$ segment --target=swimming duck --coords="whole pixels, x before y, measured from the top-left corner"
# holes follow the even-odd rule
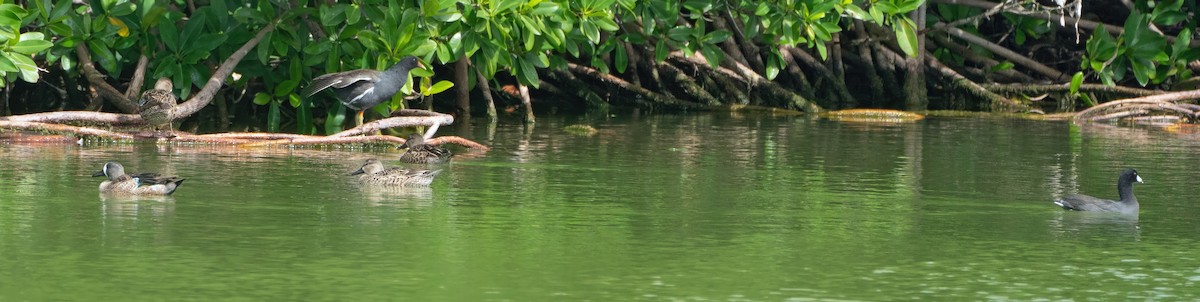
[[[359,175],[360,182],[367,184],[407,186],[428,186],[433,180],[436,175],[440,173],[440,170],[413,170],[398,168],[385,169],[382,163],[376,159],[369,159],[364,162],[361,168],[348,174],[351,175]]]
[[[125,174],[123,166],[115,161],[111,161],[106,163],[101,171],[94,173],[93,177],[107,176],[107,179],[100,184],[99,189],[100,193],[124,194],[139,195],[170,195],[180,186],[184,179],[172,176],[165,176],[155,173],[144,173],[133,175],[129,175]]]
[[[385,71],[362,69],[327,74],[316,77],[304,92],[305,97],[309,97],[320,91],[331,88],[345,106],[356,111],[356,126],[362,126],[364,111],[392,98],[407,82],[410,70],[423,65],[415,56],[407,56]]]
[[[1139,211],[1139,203],[1134,195],[1132,187],[1134,182],[1143,183],[1142,179],[1138,174],[1136,170],[1131,168],[1123,171],[1118,178],[1117,185],[1120,200],[1111,200],[1103,199],[1081,194],[1072,195],[1061,198],[1054,201],[1055,204],[1065,209],[1081,211],[1114,212],[1125,214],[1137,214]]]
[[[407,163],[430,164],[436,164],[448,162],[452,156],[450,151],[441,147],[424,143],[424,137],[420,134],[409,134],[404,144],[398,147],[401,149],[408,149],[401,155],[400,160]]]
[[[177,103],[176,97],[172,94],[173,84],[168,78],[159,78],[155,84],[155,88],[145,91],[142,95],[139,101],[140,115],[147,125],[153,127],[157,130],[172,130],[172,123],[171,114]]]

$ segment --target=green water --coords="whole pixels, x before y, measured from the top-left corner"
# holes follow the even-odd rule
[[[0,145],[0,301],[86,300],[91,301],[231,300],[378,301],[766,300],[811,299],[892,300],[940,298],[950,300],[1017,299],[1200,299],[1199,218],[1197,141],[1144,129],[1086,129],[1072,132],[1066,123],[979,119],[935,119],[899,126],[844,124],[799,117],[707,115],[541,119],[531,131],[517,124],[446,127],[440,134],[465,136],[493,147],[489,153],[459,155],[428,189],[363,189],[344,175],[370,156],[396,160],[396,151],[269,150],[141,145],[62,146]],[[159,171],[188,178],[172,198],[115,199],[99,197],[92,174],[107,160],[119,160],[131,171]],[[1055,196],[1081,192],[1115,199],[1115,176],[1124,167],[1136,167],[1146,182],[1134,188],[1143,205],[1140,219],[1060,211],[1049,202]],[[560,128],[581,121],[595,126],[600,133],[589,137],[572,136]]]

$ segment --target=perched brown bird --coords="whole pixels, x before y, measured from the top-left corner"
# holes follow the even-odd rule
[[[168,78],[159,78],[156,83],[154,89],[147,90],[142,95],[139,101],[140,114],[146,124],[152,127],[156,130],[173,130],[171,116],[177,104],[176,97],[172,94],[173,84]]]
[[[429,145],[424,143],[424,137],[420,134],[413,133],[409,135],[406,141],[398,148],[403,149],[408,148],[401,156],[400,160],[407,163],[428,164],[438,164],[447,162],[451,159],[452,153],[448,150],[439,146]]]

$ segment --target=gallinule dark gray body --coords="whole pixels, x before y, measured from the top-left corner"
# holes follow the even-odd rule
[[[1139,211],[1139,204],[1133,192],[1132,186],[1134,182],[1140,183],[1144,182],[1134,169],[1126,169],[1120,175],[1118,179],[1117,186],[1120,200],[1108,200],[1080,194],[1067,196],[1053,202],[1065,209],[1081,211],[1110,212],[1115,212],[1125,214],[1137,214]]]
[[[436,164],[448,162],[453,154],[448,150],[437,146],[425,144],[424,137],[420,134],[411,134],[399,148],[403,149],[406,148],[408,149],[401,155],[400,160],[407,163],[430,164]]]
[[[349,108],[357,111],[356,121],[358,125],[362,125],[363,112],[389,99],[403,87],[407,81],[410,70],[422,65],[415,56],[407,56],[385,71],[363,69],[327,74],[316,77],[303,93],[306,97],[311,96],[320,91],[331,88],[343,104]]]
[[[176,105],[176,98],[172,93],[173,85],[169,78],[159,78],[156,83],[154,89],[148,90],[143,93],[139,101],[140,115],[147,124],[157,130],[172,130],[172,120],[170,116]]]

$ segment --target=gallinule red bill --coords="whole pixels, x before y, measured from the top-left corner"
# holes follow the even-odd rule
[[[419,66],[424,66],[415,56],[407,56],[385,71],[363,69],[327,74],[316,77],[304,92],[305,97],[309,97],[320,91],[331,88],[343,104],[349,108],[357,111],[356,125],[362,125],[364,111],[369,109],[389,99],[395,94],[406,84],[410,70]]]
[[[1108,200],[1081,194],[1067,196],[1057,200],[1054,203],[1065,209],[1081,211],[1114,212],[1129,215],[1136,215],[1139,211],[1139,203],[1134,195],[1132,187],[1134,182],[1143,183],[1142,179],[1134,169],[1127,169],[1120,174],[1117,182],[1117,186],[1120,200]]]

